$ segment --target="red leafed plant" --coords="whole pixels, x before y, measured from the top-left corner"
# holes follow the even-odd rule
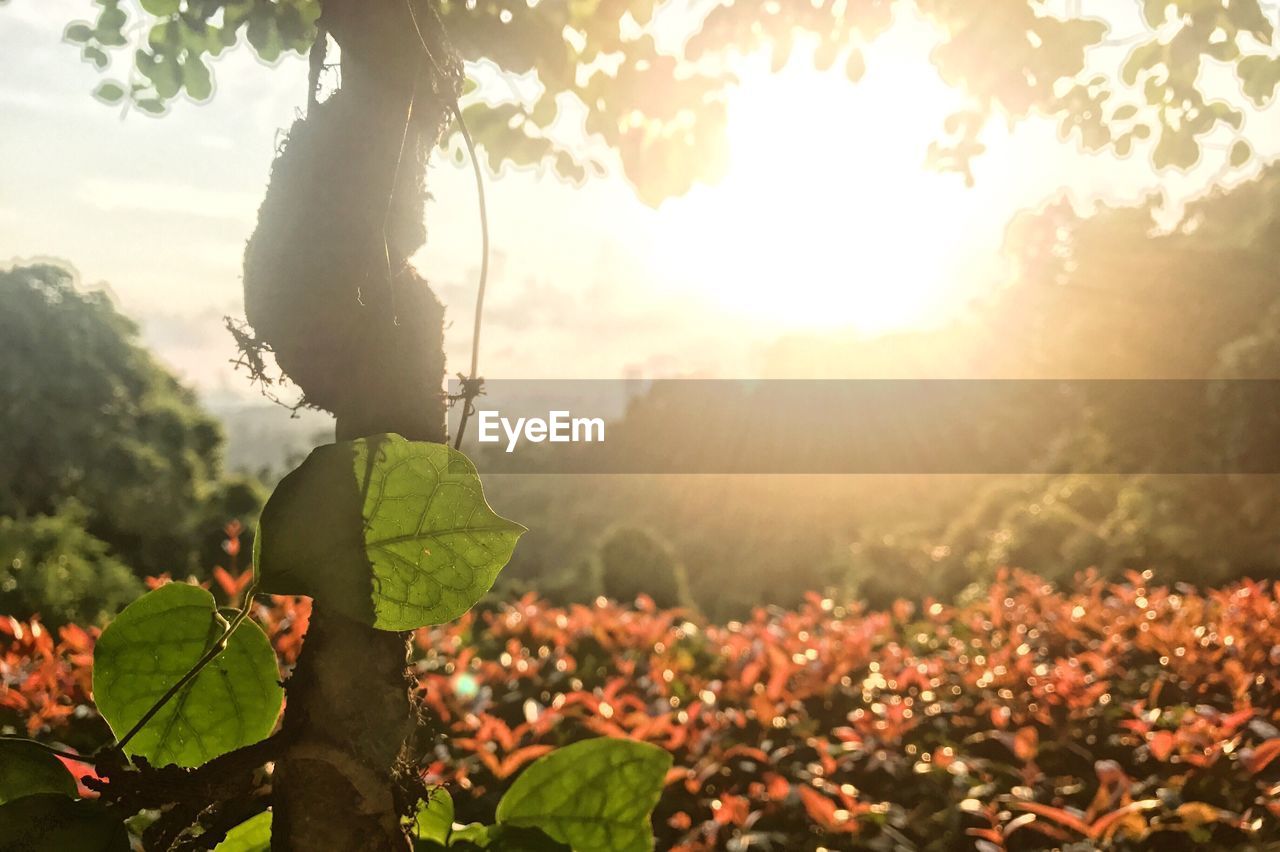
[[[1254,848],[1280,839],[1280,591],[1270,584],[1246,582],[1211,591],[1158,587],[1148,574],[1109,584],[1087,575],[1066,592],[1027,574],[1008,571],[979,600],[960,606],[900,603],[886,612],[868,612],[814,595],[800,610],[759,609],[746,621],[713,626],[685,612],[658,609],[643,597],[632,607],[605,602],[554,609],[531,595],[509,605],[472,612],[457,622],[415,633],[417,682],[440,738],[422,746],[422,774],[459,792],[459,821],[490,820],[498,798],[525,766],[552,748],[594,734],[644,739],[674,753],[676,760],[653,820],[660,850],[889,848],[1010,850],[1072,847],[1128,849]],[[0,711],[5,725],[55,743],[89,750],[106,735],[87,695],[94,631],[69,626],[54,638],[37,623],[2,619],[0,623]],[[295,659],[310,610],[306,599],[276,598],[256,611],[287,669]],[[232,601],[245,587],[245,576],[221,572],[214,586]]]

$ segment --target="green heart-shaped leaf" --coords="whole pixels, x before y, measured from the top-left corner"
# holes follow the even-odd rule
[[[653,849],[653,838],[649,818],[660,797],[666,775],[672,763],[671,755],[656,746],[631,740],[600,738],[580,742],[551,752],[535,761],[519,775],[497,806],[497,822],[502,825],[536,828],[555,840],[568,845],[576,852],[641,852]]]
[[[0,850],[23,852],[129,852],[131,848],[127,830],[120,820],[112,816],[96,801],[75,799],[58,793],[44,793],[28,796],[0,805]]]
[[[367,624],[386,630],[405,630],[452,621],[467,611],[490,589],[525,528],[496,514],[487,504],[474,466],[466,456],[442,444],[408,441],[397,435],[389,434],[319,447],[280,483],[263,510],[255,545],[255,563],[260,573],[260,589],[267,593],[306,595]]]
[[[229,831],[223,841],[214,848],[214,852],[266,852],[270,849],[272,817],[271,811],[261,813],[238,825]]]
[[[450,794],[442,787],[431,791],[429,800],[421,805],[416,815],[413,833],[416,840],[433,842],[443,845],[448,843],[454,820],[454,805]]]
[[[58,758],[34,744],[17,740],[0,740],[0,804],[30,795],[44,793],[55,793],[71,797],[77,796],[77,785],[75,779]]]
[[[247,619],[231,635],[224,650],[160,709],[128,744],[125,750],[158,765],[197,766],[219,755],[265,738],[272,730],[284,699],[274,652],[262,629]],[[189,671],[222,634],[226,625],[210,592],[192,585],[170,583],[152,591],[127,607],[103,632],[94,651],[93,690],[97,707],[118,737],[129,731],[158,700]]]

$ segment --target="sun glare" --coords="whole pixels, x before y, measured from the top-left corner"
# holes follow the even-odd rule
[[[940,175],[924,168],[925,147],[940,131],[944,117],[958,105],[957,96],[923,63],[905,54],[895,61],[894,46],[870,57],[867,77],[853,85],[839,68],[819,73],[799,60],[773,75],[762,59],[745,68],[729,106],[730,163],[724,180],[663,208],[662,256],[666,275],[676,275],[723,310],[786,329],[849,327],[868,335],[927,325],[943,316],[957,299],[956,274],[966,255],[964,221],[973,201],[956,175]]]

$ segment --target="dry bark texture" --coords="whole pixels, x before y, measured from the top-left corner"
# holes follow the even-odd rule
[[[335,413],[339,440],[393,431],[415,440],[445,442],[443,306],[407,260],[425,241],[423,214],[427,154],[437,144],[448,100],[456,95],[460,74],[443,49],[431,50],[444,75],[425,55],[405,0],[326,0],[321,21],[342,49],[342,88],[293,126],[275,163],[257,227],[246,249],[244,276],[246,316],[260,342],[273,350],[281,370],[302,390],[308,403]],[[341,616],[317,601],[295,673],[288,681],[283,750],[273,776],[273,851],[296,852],[323,850],[406,850],[411,846],[399,823],[413,779],[404,753],[417,716],[405,671],[406,635],[376,630]],[[436,17],[421,0],[410,0],[428,44],[441,44]]]

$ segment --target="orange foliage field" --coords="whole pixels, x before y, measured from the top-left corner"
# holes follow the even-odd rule
[[[1280,841],[1280,592],[1270,584],[1248,582],[1206,592],[1158,586],[1148,574],[1109,584],[1085,575],[1070,589],[1054,589],[1030,574],[1007,572],[981,598],[957,607],[928,602],[872,612],[815,596],[796,612],[761,607],[747,622],[712,625],[687,612],[659,610],[647,601],[552,608],[532,596],[414,634],[414,669],[431,730],[420,745],[421,772],[451,789],[462,821],[491,819],[497,798],[522,767],[554,746],[595,734],[637,738],[671,750],[676,760],[653,820],[660,850],[922,849],[1262,849]],[[69,626],[52,635],[39,622],[0,618],[0,725],[84,752],[110,741],[88,695],[95,630]],[[287,671],[300,648],[310,606],[305,599],[276,598],[255,608]],[[219,569],[214,586],[232,603],[248,582]]]

